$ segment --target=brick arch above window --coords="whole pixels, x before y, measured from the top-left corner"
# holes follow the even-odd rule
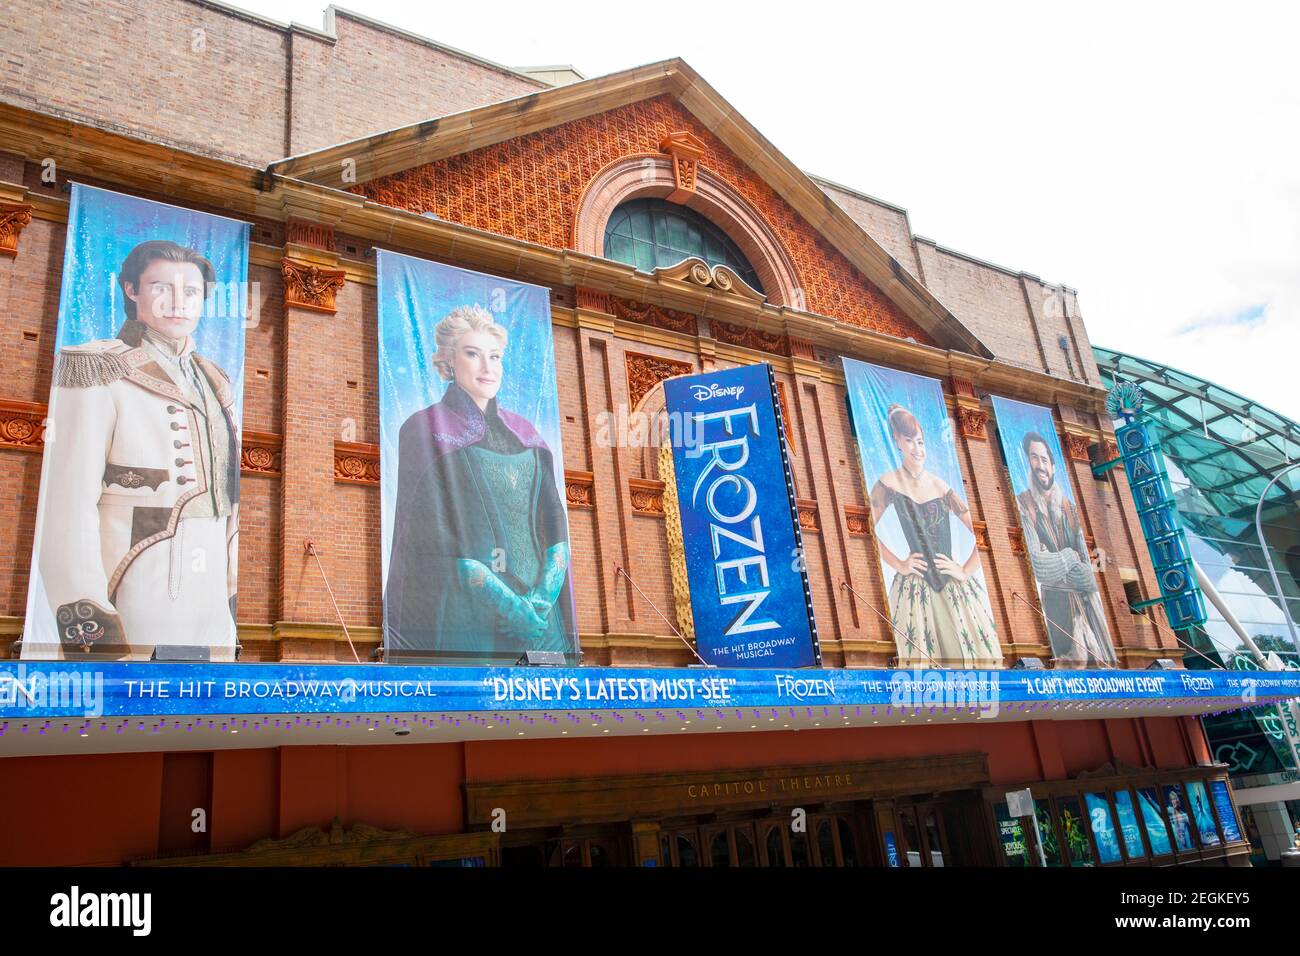
[[[794,265],[775,233],[754,208],[722,179],[702,168],[697,171],[695,189],[684,205],[705,217],[734,241],[757,273],[771,303],[798,309],[805,309],[805,299]],[[677,188],[672,159],[662,154],[639,153],[626,156],[604,166],[586,186],[578,203],[573,228],[573,249],[587,254],[602,256],[606,226],[615,209],[631,200],[641,198],[668,198]]]

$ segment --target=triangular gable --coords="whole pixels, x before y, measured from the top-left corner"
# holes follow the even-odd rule
[[[672,60],[412,125],[272,164],[268,172],[354,191],[380,203],[555,248],[574,248],[575,215],[584,190],[600,170],[630,155],[651,155],[693,143],[699,147],[698,164],[755,210],[783,246],[798,277],[805,310],[895,336],[990,357],[987,347],[816,185],[756,131],[682,61]]]

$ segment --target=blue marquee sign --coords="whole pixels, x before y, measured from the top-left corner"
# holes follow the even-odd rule
[[[1116,431],[1117,444],[1127,475],[1170,625],[1177,629],[1206,623],[1207,616],[1203,597],[1196,582],[1195,572],[1160,448],[1147,422],[1130,419]]]
[[[1300,672],[1083,670],[1067,672],[843,669],[551,668],[312,664],[175,664],[136,662],[0,661],[0,739],[33,720],[251,715],[292,716],[423,714],[433,715],[618,712],[651,715],[701,710],[748,717],[756,709],[848,716],[851,707],[873,716],[876,711],[950,708],[979,713],[986,718],[1025,716],[1050,705],[1099,705],[1103,702],[1173,704],[1200,701],[1227,708],[1300,697]]]

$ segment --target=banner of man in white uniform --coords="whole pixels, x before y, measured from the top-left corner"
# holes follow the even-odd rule
[[[231,659],[236,642],[235,613],[248,224],[93,188],[74,185],[68,223],[54,367],[22,655],[27,658],[95,655],[147,659],[158,645],[207,646],[213,659]]]

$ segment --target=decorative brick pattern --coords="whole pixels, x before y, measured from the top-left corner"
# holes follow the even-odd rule
[[[595,508],[594,489],[594,475],[589,472],[578,472],[565,470],[565,479],[566,501],[569,508],[574,509],[591,510]]]
[[[265,433],[253,432],[245,432],[242,436],[241,465],[241,473],[271,476],[279,476],[282,471],[282,436]]]
[[[632,153],[659,153],[659,145],[670,133],[689,132],[705,145],[700,164],[723,180],[759,212],[781,241],[797,271],[808,310],[858,326],[932,345],[932,339],[908,317],[699,121],[671,97],[664,95],[360,184],[353,190],[388,206],[436,214],[438,218],[556,248],[571,248],[575,213],[584,187],[604,166]]]
[[[44,421],[46,414],[46,406],[42,404],[8,401],[0,400],[0,447],[12,448],[39,452],[43,449],[44,437]]]
[[[689,363],[629,352],[625,356],[625,361],[630,409],[636,409],[643,398],[658,384],[668,378],[688,374],[694,371],[693,366]]]
[[[850,536],[859,537],[870,537],[872,529],[870,512],[868,508],[848,504],[845,508],[846,527]]]
[[[379,449],[377,445],[336,441],[334,456],[334,472],[336,481],[359,484],[374,485],[379,483],[380,477]]]
[[[609,293],[583,286],[575,286],[575,304],[577,308],[608,314],[614,314],[613,307],[613,298]]]
[[[629,480],[630,498],[634,513],[664,518],[664,495],[665,483],[657,480],[636,478],[634,477]]]

